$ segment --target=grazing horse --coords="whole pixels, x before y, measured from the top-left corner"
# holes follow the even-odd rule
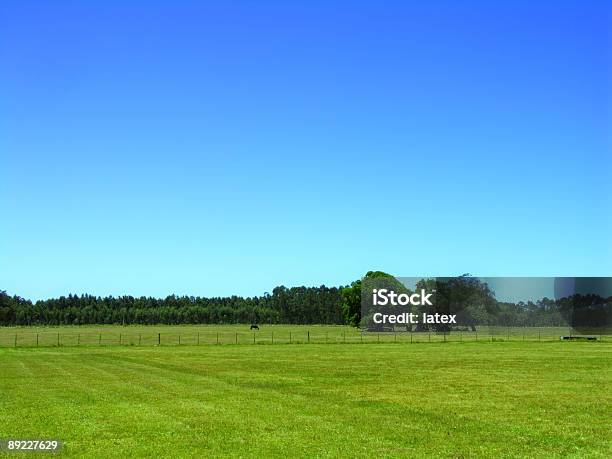
[[[258,325],[254,324],[253,324],[250,326],[250,330],[255,330],[253,329],[259,330],[259,329]]]

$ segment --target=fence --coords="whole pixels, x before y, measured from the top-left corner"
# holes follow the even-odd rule
[[[105,346],[117,345],[134,346],[255,344],[299,344],[316,343],[320,344],[361,343],[419,343],[452,342],[531,342],[558,341],[561,336],[572,335],[567,329],[552,328],[488,327],[477,331],[429,332],[409,332],[404,331],[379,333],[361,331],[337,331],[333,332],[316,330],[280,331],[257,331],[253,332],[239,331],[165,332],[106,331],[98,333],[58,332],[46,331],[37,333],[24,331],[11,333],[6,328],[0,332],[0,347]],[[594,336],[600,341],[612,341],[612,335],[599,334]]]

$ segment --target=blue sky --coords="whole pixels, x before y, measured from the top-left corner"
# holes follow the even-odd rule
[[[428,2],[231,2],[36,2],[7,0],[0,5],[0,212],[0,289],[34,299],[72,293],[152,295],[256,295],[280,285],[344,285],[373,269],[403,276],[447,276],[468,272],[481,276],[612,276],[611,34],[611,8],[603,2]]]

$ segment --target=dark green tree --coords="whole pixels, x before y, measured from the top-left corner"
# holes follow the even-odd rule
[[[350,286],[341,289],[341,307],[344,318],[344,322],[349,325],[356,327],[360,326],[362,319],[361,315],[362,297],[362,286],[364,282],[369,284],[373,279],[387,279],[395,281],[395,278],[390,274],[380,271],[369,271],[362,279],[352,282]]]

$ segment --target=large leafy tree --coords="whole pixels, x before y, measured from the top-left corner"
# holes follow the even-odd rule
[[[433,306],[422,307],[421,312],[447,314],[456,314],[459,325],[468,326],[475,330],[475,325],[487,324],[489,315],[496,315],[498,311],[498,303],[488,285],[477,278],[465,274],[461,276],[445,278],[441,277],[435,279],[422,280],[417,283],[417,288],[424,288],[430,291],[435,291]],[[446,324],[439,324],[421,328],[429,328],[439,331],[450,331],[450,326]]]
[[[341,289],[341,306],[344,317],[345,323],[352,326],[357,327],[361,324],[362,320],[361,310],[362,306],[362,288],[366,285],[372,285],[378,280],[384,280],[388,282],[399,284],[392,275],[381,271],[369,271],[362,279],[355,281],[349,286]]]

